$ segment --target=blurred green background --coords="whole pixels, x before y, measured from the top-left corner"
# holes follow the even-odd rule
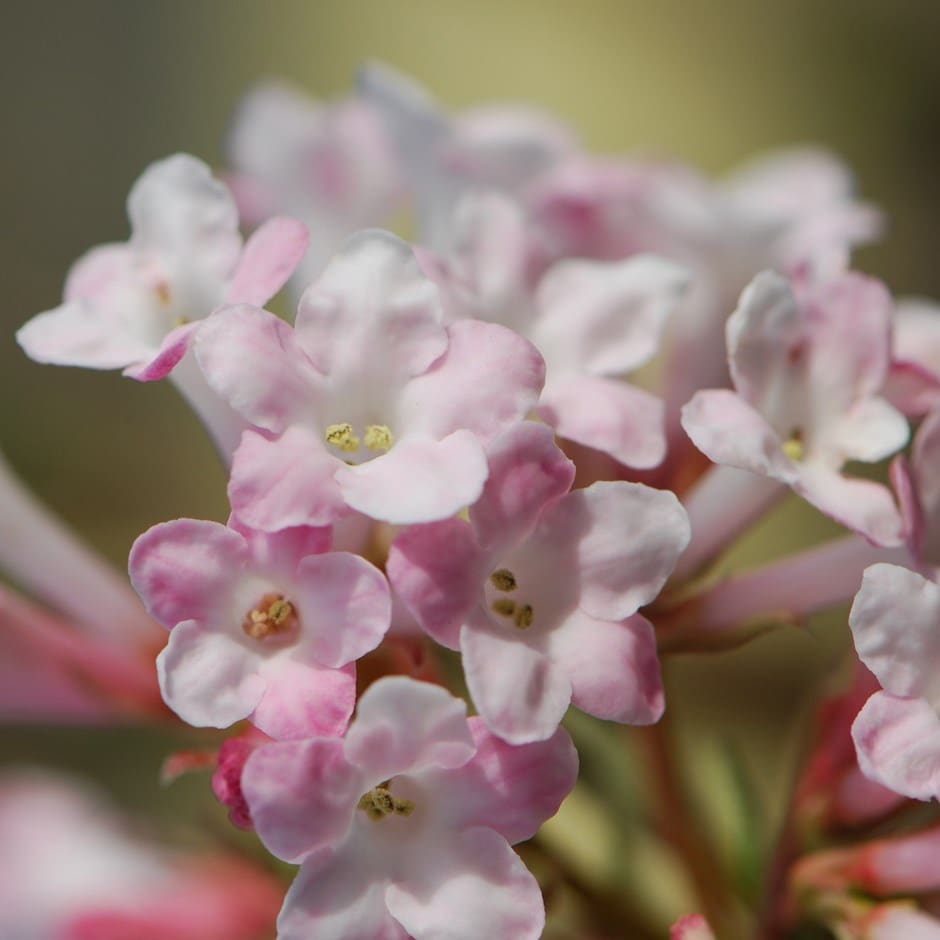
[[[608,152],[642,151],[675,156],[716,175],[763,149],[811,142],[831,148],[854,168],[862,195],[886,209],[891,225],[885,244],[859,253],[858,267],[885,278],[895,292],[940,296],[937,236],[940,200],[940,5],[932,0],[789,0],[644,0],[308,0],[5,0],[0,7],[0,70],[3,111],[0,175],[4,304],[0,308],[0,445],[23,477],[81,533],[122,567],[132,538],[155,522],[179,516],[225,517],[224,477],[199,429],[168,386],[141,386],[117,376],[33,365],[18,352],[12,331],[35,313],[57,305],[67,266],[91,245],[127,238],[124,198],[147,163],[181,149],[221,166],[226,122],[241,93],[262,76],[286,76],[323,98],[344,93],[363,59],[379,59],[412,74],[452,109],[495,99],[527,100],[555,112],[578,128],[590,149]],[[845,642],[844,617],[837,615],[803,633],[778,634],[738,653],[670,664],[675,719],[700,750],[747,746],[749,769],[770,799],[785,778],[808,697]],[[85,767],[124,796],[171,806],[149,781],[165,746],[126,732],[85,736],[11,730],[0,738],[6,760],[25,757]],[[826,532],[812,512],[786,505],[781,540],[799,541],[804,524]],[[205,793],[202,779],[190,791]]]

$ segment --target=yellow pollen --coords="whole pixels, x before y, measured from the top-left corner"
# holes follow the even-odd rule
[[[491,609],[498,615],[506,617],[510,617],[514,614],[516,607],[515,603],[511,599],[505,598],[498,598],[492,602]]]
[[[526,604],[517,606],[513,616],[513,621],[516,627],[520,629],[525,629],[530,628],[534,620],[534,611],[531,605]]]
[[[344,452],[352,453],[358,450],[360,443],[359,439],[354,435],[352,425],[348,423],[343,423],[339,424],[332,424],[327,427],[324,436],[327,443],[336,448]]]
[[[365,431],[363,440],[365,445],[369,450],[378,451],[378,450],[385,451],[389,450],[394,442],[393,436],[389,428],[385,425],[369,425]]]
[[[514,591],[517,587],[517,582],[513,573],[509,569],[502,568],[493,572],[490,577],[491,582],[498,591],[509,592]]]
[[[386,781],[362,796],[357,804],[357,809],[364,811],[372,819],[381,819],[391,814],[408,816],[414,811],[415,805],[411,800],[394,798],[389,789],[390,781]]]
[[[155,287],[155,292],[159,302],[165,306],[169,305],[171,297],[169,286],[165,281],[160,281]]]
[[[249,611],[243,620],[242,627],[245,634],[255,639],[264,639],[271,636],[282,635],[295,628],[298,624],[298,618],[291,603],[282,596],[271,593],[263,596],[257,606]]]
[[[792,461],[798,462],[804,458],[805,450],[801,433],[797,430],[782,444],[782,449],[785,455]]]

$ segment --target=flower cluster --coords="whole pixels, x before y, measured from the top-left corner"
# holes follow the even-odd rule
[[[570,707],[620,725],[654,725],[666,707],[659,655],[722,648],[748,641],[768,619],[791,620],[856,597],[850,621],[860,659],[881,683],[853,723],[857,751],[820,764],[825,746],[841,739],[874,680],[860,666],[854,687],[823,715],[794,810],[825,834],[861,800],[879,808],[854,816],[868,825],[897,809],[899,797],[940,798],[940,487],[936,484],[940,434],[940,320],[926,304],[896,305],[882,283],[849,269],[850,248],[878,234],[879,214],[855,200],[846,169],[821,151],[779,154],[715,184],[676,164],[587,155],[570,129],[538,112],[496,105],[451,117],[407,79],[371,66],[350,98],[319,106],[291,88],[267,84],[244,100],[231,135],[232,171],[220,181],[199,159],[177,154],[148,167],[129,194],[130,240],[93,249],[69,273],[62,306],[32,318],[17,337],[35,361],[113,370],[145,382],[169,377],[197,410],[228,469],[228,522],[180,519],[147,530],[130,551],[130,578],[151,619],[170,632],[164,646],[124,592],[50,524],[46,539],[77,578],[63,605],[46,585],[49,602],[94,633],[77,581],[92,576],[116,606],[113,621],[139,624],[138,640],[65,646],[58,624],[38,639],[31,629],[53,614],[8,605],[28,662],[57,647],[57,662],[82,664],[83,682],[48,665],[41,697],[64,712],[91,709],[89,681],[117,708],[157,709],[137,671],[141,649],[156,649],[161,699],[188,725],[235,730],[212,759],[214,792],[278,859],[301,866],[277,919],[281,940],[522,940],[541,936],[546,914],[538,882],[511,846],[532,838],[575,786],[579,757],[562,721]],[[762,917],[780,931],[809,916],[847,937],[889,937],[884,922],[940,925],[929,914],[879,900],[928,890],[888,866],[857,897],[856,862],[830,850],[780,857],[793,880]],[[716,577],[716,563],[738,535],[791,491],[850,531],[845,538],[746,572]],[[679,918],[672,936],[703,939],[730,929],[730,914],[698,879],[702,915]],[[854,462],[879,463],[907,445],[910,419],[923,419],[910,458],[895,458],[890,484],[854,474]],[[297,303],[291,322],[263,308],[285,284]],[[413,244],[379,228],[407,209],[414,220]],[[12,707],[26,708],[27,689],[8,693]],[[881,860],[895,845],[863,842]],[[25,573],[29,560],[1,559]]]

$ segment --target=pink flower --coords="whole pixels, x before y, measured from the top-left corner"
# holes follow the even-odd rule
[[[403,940],[407,935],[422,940],[446,936],[458,940],[498,937],[536,940],[544,926],[544,909],[538,885],[509,845],[531,837],[573,787],[577,774],[577,757],[566,731],[559,729],[548,741],[516,748],[493,738],[479,719],[466,719],[464,704],[439,687],[400,677],[380,679],[363,694],[345,740],[316,738],[259,747],[246,761],[242,785],[259,836],[276,856],[302,865],[277,921],[280,940]]]
[[[360,95],[378,111],[399,154],[406,181],[413,194],[421,243],[437,251],[447,252],[454,236],[454,210],[462,195],[471,190],[494,190],[511,194],[523,190],[537,177],[577,148],[573,131],[553,116],[526,106],[499,104],[479,107],[450,118],[426,90],[407,77],[387,67],[374,64],[361,69],[358,84]]]
[[[920,416],[940,404],[940,306],[935,301],[919,298],[903,298],[898,301],[894,322],[894,337],[893,358],[887,393],[892,403],[907,415]]]
[[[903,454],[894,459],[891,468],[891,476],[903,517],[905,542],[912,560],[912,567],[919,565],[930,566],[940,565],[940,458],[940,407],[934,407],[922,421],[914,438],[910,461]]]
[[[332,254],[354,230],[384,222],[399,202],[401,187],[393,152],[377,114],[365,101],[352,96],[324,104],[311,100],[304,92],[286,83],[267,81],[253,88],[238,105],[227,147],[235,173],[229,179],[243,218],[256,225],[283,211],[304,221],[310,233],[311,246],[294,279],[302,289],[319,275]]]
[[[141,841],[100,797],[66,778],[31,770],[6,774],[0,781],[0,936],[14,940],[255,940],[270,930],[280,899],[279,885],[269,875],[239,859],[222,855],[187,855]]]
[[[735,390],[700,390],[683,409],[682,424],[694,443],[714,462],[757,473],[789,485],[817,508],[879,545],[897,545],[901,539],[901,519],[887,488],[873,482],[845,477],[840,472],[846,460],[877,461],[899,450],[908,439],[907,420],[879,395],[887,374],[892,303],[881,283],[852,273],[796,295],[786,279],[765,271],[748,286],[727,325],[728,352]]]
[[[393,542],[387,567],[391,582],[424,629],[445,646],[461,650],[468,687],[479,712],[496,734],[513,744],[543,739],[554,733],[570,702],[593,716],[642,725],[659,719],[664,705],[652,626],[635,611],[657,595],[689,538],[687,516],[673,494],[630,483],[601,483],[569,493],[574,467],[554,445],[549,429],[526,423],[502,435],[489,448],[490,476],[480,500],[471,507],[468,522],[458,518],[408,529]]]
[[[181,340],[164,345],[171,332],[173,341],[188,334],[175,332],[180,326],[203,318],[223,302],[263,303],[279,290],[304,253],[307,238],[303,226],[287,218],[278,219],[262,229],[243,248],[234,202],[223,184],[214,179],[207,165],[189,155],[177,154],[151,165],[136,182],[127,200],[132,232],[129,242],[95,247],[73,266],[65,286],[65,304],[31,319],[17,334],[18,341],[29,357],[40,362],[103,369],[122,368],[135,378],[150,379],[164,376],[180,359],[187,346]]]
[[[670,927],[670,940],[714,940],[714,935],[704,916],[697,914],[691,914],[681,918]]]
[[[859,658],[872,671],[882,686],[862,707],[852,729],[860,766],[865,775],[898,793],[921,800],[940,798],[940,669],[940,586],[916,573],[895,565],[879,564],[867,568],[851,611],[849,621]]]
[[[353,237],[301,300],[294,330],[267,312],[245,306],[223,310],[206,322],[197,342],[197,357],[210,384],[259,431],[247,431],[235,456],[229,492],[234,512],[254,527],[270,530],[301,524],[327,525],[352,508],[370,517],[393,523],[421,522],[446,517],[477,500],[487,474],[483,443],[506,427],[524,418],[535,404],[544,378],[544,364],[534,346],[502,326],[466,321],[444,326],[437,289],[419,270],[409,246],[389,234],[366,231]]]
[[[659,465],[665,454],[662,401],[622,380],[622,376],[642,366],[655,355],[666,319],[678,303],[689,279],[681,266],[647,254],[620,262],[598,262],[572,259],[561,261],[539,275],[537,241],[524,220],[521,208],[506,198],[494,194],[470,196],[461,202],[457,213],[455,248],[435,270],[444,287],[445,307],[451,315],[502,323],[531,340],[546,361],[546,384],[536,413],[562,437],[606,453],[630,467],[647,468]],[[533,268],[539,276],[533,286]]]
[[[153,527],[136,540],[130,556],[131,579],[153,616],[171,630],[170,640],[156,662],[164,699],[190,725],[225,727],[246,716],[275,739],[313,734],[342,734],[355,701],[354,661],[379,644],[390,622],[389,588],[382,574],[362,558],[344,552],[327,552],[329,531],[298,528],[271,534],[259,533],[233,523],[228,527],[207,521],[178,520]]]

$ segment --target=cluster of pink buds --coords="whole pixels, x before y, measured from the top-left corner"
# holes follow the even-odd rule
[[[189,726],[225,730],[212,753],[172,756],[168,773],[210,767],[214,794],[275,858],[299,867],[276,918],[278,940],[532,940],[544,936],[593,940],[672,938],[797,938],[808,925],[840,940],[940,939],[940,817],[916,809],[940,796],[940,307],[894,300],[881,282],[848,268],[851,248],[879,234],[880,215],[854,198],[848,171],[823,151],[777,154],[715,183],[678,164],[586,154],[572,129],[536,110],[498,105],[451,116],[407,79],[370,66],[349,98],[319,105],[292,88],[266,84],[244,99],[230,136],[231,171],[216,177],[198,158],[177,154],[147,167],[128,197],[129,241],[94,248],[71,268],[61,306],[33,317],[16,336],[35,362],[119,370],[142,383],[169,377],[200,416],[228,471],[228,520],[169,520],[140,535],[130,552],[130,580],[141,601],[5,474],[2,515],[19,536],[0,546],[0,563],[40,604],[0,590],[5,631],[0,704],[4,714],[88,723],[125,717],[166,722],[164,705]],[[537,834],[572,792],[617,786],[595,756],[622,746],[611,726],[655,726],[669,706],[659,657],[720,651],[852,599],[853,681],[821,709],[787,813],[750,899],[743,898],[678,792],[665,736],[655,739],[660,837],[687,872],[691,888],[664,917],[621,889],[590,882],[554,839]],[[62,924],[33,929],[22,896],[0,903],[0,933],[20,940],[269,938],[270,874],[230,859],[232,904],[216,903],[223,884],[195,876],[177,890],[170,860],[121,841],[106,828],[86,838],[114,841],[117,860],[82,874],[100,902],[86,918],[64,894]],[[791,493],[848,530],[841,538],[729,574],[725,551]],[[0,783],[0,824],[21,840],[21,785]],[[160,890],[188,899],[169,917],[158,892],[127,913],[150,867]],[[263,308],[284,287],[297,303],[290,321]],[[879,464],[903,450],[917,421],[911,455],[861,477],[856,463]],[[410,216],[413,243],[380,228]],[[16,859],[0,844],[0,870]]]

